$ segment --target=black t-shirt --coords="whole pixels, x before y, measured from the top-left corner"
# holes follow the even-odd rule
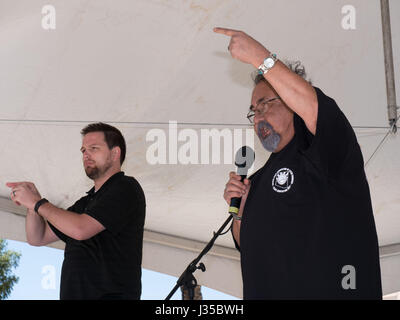
[[[133,177],[125,176],[123,172],[119,172],[108,179],[96,193],[94,187],[83,197],[67,210],[80,214],[84,213],[89,215],[101,223],[106,229],[89,239],[81,241],[75,240],[62,233],[52,225],[48,223],[51,228],[60,239],[66,243],[61,278],[60,299],[140,299],[141,291],[141,271],[143,236],[145,213],[145,199],[143,191],[139,183]]]
[[[279,152],[272,154],[264,166],[251,177],[251,187],[244,209],[240,233],[240,244],[244,299],[382,299],[378,243],[368,183],[365,175],[362,154],[352,127],[333,99],[329,98],[320,89],[315,88],[318,99],[318,114],[317,127],[315,136],[309,132],[304,122],[298,115],[294,114],[295,135],[286,147]]]

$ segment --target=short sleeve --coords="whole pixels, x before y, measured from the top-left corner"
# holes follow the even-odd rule
[[[69,237],[59,230],[48,221],[47,222],[47,223],[51,229],[56,235],[59,239],[66,243],[70,240],[72,240],[73,239]],[[75,202],[75,204],[68,208],[67,211],[70,211],[74,212],[76,204]]]
[[[129,222],[140,218],[140,211],[142,206],[144,206],[144,199],[143,192],[138,182],[134,179],[130,180],[127,179],[116,182],[117,186],[113,186],[96,199],[93,204],[89,205],[84,212],[98,221],[108,230],[115,235]]]
[[[309,142],[309,147],[305,150],[305,154],[328,176],[333,177],[340,175],[347,158],[354,150],[359,148],[354,131],[347,119],[334,100],[323,93],[319,88],[315,88],[318,100],[318,112],[316,132],[314,137],[310,132],[306,132]]]

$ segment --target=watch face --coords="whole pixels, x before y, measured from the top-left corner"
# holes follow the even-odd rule
[[[273,59],[269,57],[270,58],[265,59],[264,64],[268,69],[272,68],[274,65],[274,61]]]

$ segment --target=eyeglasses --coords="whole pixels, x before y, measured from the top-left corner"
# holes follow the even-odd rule
[[[247,115],[247,119],[251,122],[250,123],[254,124],[254,120],[255,116],[261,116],[265,114],[273,101],[280,100],[282,99],[279,97],[275,97],[273,98],[263,100],[260,102],[255,106],[251,105],[249,109],[251,109],[250,110]]]

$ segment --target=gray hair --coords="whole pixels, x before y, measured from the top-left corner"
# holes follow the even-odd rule
[[[305,68],[300,61],[296,60],[297,61],[287,60],[281,60],[290,70],[300,76],[304,79],[311,84],[312,84],[311,79],[307,79],[307,74],[305,70]],[[260,81],[267,81],[262,74],[259,74],[258,72],[252,75],[255,87]]]

